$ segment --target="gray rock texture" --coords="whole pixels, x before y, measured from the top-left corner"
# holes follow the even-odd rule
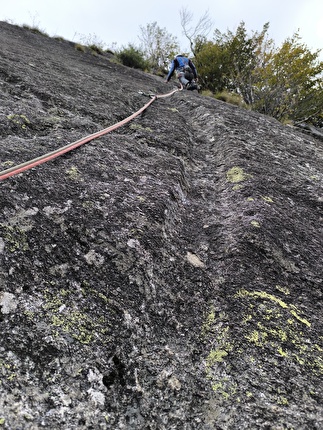
[[[144,113],[123,127],[50,162],[2,181],[0,195],[0,429],[57,429],[170,430],[323,429],[323,332],[322,328],[323,250],[323,148],[320,140],[264,116],[191,92],[181,91],[168,98],[156,100]],[[44,36],[6,23],[0,23],[0,170],[47,153],[115,123],[141,108],[149,100],[137,91],[164,93],[174,88],[160,78],[116,64],[110,54],[98,55],[77,49],[73,43]]]

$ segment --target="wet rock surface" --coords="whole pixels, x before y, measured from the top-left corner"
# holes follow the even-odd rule
[[[323,425],[322,383],[323,365],[322,310],[323,208],[323,149],[320,141],[272,119],[190,92],[179,92],[169,98],[156,100],[144,113],[130,123],[59,158],[1,182],[0,263],[0,426],[5,429],[233,429],[321,429]],[[135,112],[148,101],[138,91],[164,93],[173,88],[156,77],[115,64],[111,58],[77,50],[72,43],[46,37],[6,23],[0,23],[0,134],[1,170],[39,156],[109,126]]]

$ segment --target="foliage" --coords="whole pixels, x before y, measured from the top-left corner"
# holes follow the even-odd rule
[[[75,43],[75,48],[77,51],[86,52],[86,47],[84,45],[77,43],[76,45]]]
[[[37,34],[48,37],[48,35],[44,30],[40,29],[37,25],[31,26],[25,24],[21,27],[23,28],[30,31],[35,34]]]
[[[204,88],[216,93],[225,91],[238,94],[243,98],[244,103],[252,109],[271,116],[281,121],[291,120],[295,122],[309,121],[316,125],[323,124],[323,85],[322,80],[323,62],[318,61],[319,51],[313,53],[302,43],[297,33],[285,41],[280,48],[276,48],[272,39],[269,39],[267,35],[269,24],[265,24],[261,32],[254,32],[249,36],[247,32],[243,21],[234,33],[229,30],[226,34],[216,30],[213,41],[208,40],[204,37],[197,38],[195,48],[195,62],[199,71],[200,81]]]
[[[242,107],[246,107],[246,106],[242,98],[239,94],[233,92],[229,92],[224,90],[218,93],[214,94],[214,97],[218,100],[224,101],[228,103]]]
[[[253,72],[256,68],[261,66],[264,48],[271,45],[272,41],[267,38],[268,23],[264,25],[263,29],[260,33],[255,32],[249,37],[247,33],[244,22],[241,22],[235,33],[229,31],[225,34],[216,29],[215,34],[214,41],[198,40],[196,47],[196,61],[199,67],[200,74],[202,72],[206,86],[213,91],[234,91],[241,95],[247,104],[253,103]]]
[[[104,51],[105,47],[105,43],[95,34],[89,34],[85,35],[77,33],[75,33],[75,35],[82,43],[84,45],[95,51],[97,51],[97,53],[101,53]]]
[[[140,26],[141,34],[139,38],[141,42],[141,48],[145,58],[147,60],[151,70],[155,73],[159,73],[160,72],[165,73],[172,58],[180,51],[177,39],[173,36],[164,28],[160,28],[157,24],[157,22],[153,22],[144,27]]]
[[[104,54],[104,50],[96,45],[94,44],[93,44],[88,47],[93,54],[105,55]]]
[[[124,65],[128,67],[140,69],[144,70],[146,69],[148,64],[144,57],[144,55],[142,51],[131,44],[129,44],[128,47],[125,47],[120,50],[116,55],[118,60]]]
[[[220,92],[228,87],[227,73],[225,71],[227,61],[226,58],[227,53],[223,47],[205,39],[206,38],[198,38],[196,42],[194,62],[197,68],[199,76],[199,81],[203,88],[211,91],[214,93]]]
[[[282,121],[287,119],[291,119],[295,122],[310,121],[316,123],[322,118],[323,108],[323,85],[322,80],[323,62],[318,61],[319,51],[312,53],[305,45],[301,43],[299,35],[295,33],[292,38],[286,40],[282,45],[280,49],[268,53],[264,67],[257,69],[255,74],[257,78],[254,93],[253,109],[274,117]]]

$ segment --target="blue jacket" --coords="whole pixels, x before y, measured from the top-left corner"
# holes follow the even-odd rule
[[[171,64],[171,66],[168,74],[166,80],[169,81],[175,70],[179,71],[183,71],[186,66],[190,67],[193,73],[195,80],[197,77],[197,71],[195,66],[191,60],[186,57],[179,55],[174,58],[174,59]]]

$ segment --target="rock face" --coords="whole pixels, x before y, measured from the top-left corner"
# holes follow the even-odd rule
[[[191,92],[182,92],[155,101],[143,114],[122,128],[52,161],[1,182],[0,266],[0,427],[7,429],[148,429],[152,430],[191,429],[323,429],[323,333],[322,329],[323,231],[323,149],[320,141],[268,118]],[[172,89],[159,78],[115,64],[111,58],[77,50],[72,43],[47,37],[6,23],[0,23],[0,134],[1,170],[39,156],[106,127],[134,113],[148,101],[137,91],[164,93]]]

